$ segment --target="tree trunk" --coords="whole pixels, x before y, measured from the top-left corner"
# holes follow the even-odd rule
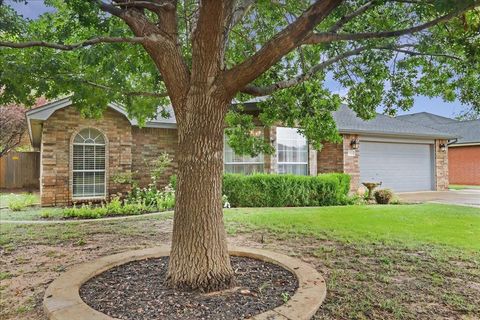
[[[170,286],[184,290],[216,291],[232,287],[234,282],[234,273],[230,263],[223,220],[223,214],[221,198],[222,194],[223,160],[223,135],[225,115],[229,102],[202,95],[188,95],[185,108],[186,112],[177,126],[178,134],[178,171],[172,245],[167,280]]]

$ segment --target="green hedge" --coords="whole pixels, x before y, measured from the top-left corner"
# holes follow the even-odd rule
[[[252,175],[230,174],[225,174],[223,181],[223,194],[227,196],[228,200],[232,207],[283,207],[316,206],[342,205],[347,203],[350,183],[350,176],[345,174],[335,173],[312,176],[284,175],[274,174],[256,174]],[[174,186],[177,180],[172,176],[171,182]]]

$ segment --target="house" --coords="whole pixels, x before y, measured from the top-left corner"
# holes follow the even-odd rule
[[[480,119],[476,120],[462,121],[452,119],[424,112],[400,116],[397,118],[430,127],[458,137],[449,143],[448,157],[449,179],[449,184],[476,185],[480,185]]]
[[[271,173],[288,173],[306,175],[329,172],[344,172],[352,176],[351,190],[356,191],[364,181],[383,182],[382,186],[396,191],[443,190],[448,189],[448,178],[447,143],[454,135],[382,115],[370,121],[361,120],[348,108],[343,106],[334,114],[343,142],[339,144],[326,143],[321,151],[314,150],[295,128],[275,127],[259,127],[257,133],[276,145],[275,155],[260,155],[256,157],[238,156],[225,142],[224,161],[225,172],[244,173],[260,172]],[[164,151],[175,157],[177,135],[175,118],[172,111],[170,118],[151,119],[141,129],[135,120],[129,119],[125,110],[119,105],[111,103],[100,120],[82,118],[68,97],[44,105],[27,112],[28,126],[32,144],[41,154],[40,190],[42,206],[68,205],[78,201],[104,200],[113,194],[126,191],[126,186],[115,182],[113,178],[117,173],[136,173],[141,185],[146,185],[149,181],[145,160],[153,159]],[[246,110],[255,111],[255,103],[246,103]],[[174,174],[176,167],[175,159],[167,174]]]

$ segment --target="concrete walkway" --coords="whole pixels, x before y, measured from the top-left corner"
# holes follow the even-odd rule
[[[439,191],[417,192],[399,193],[398,195],[401,201],[405,202],[416,203],[430,202],[450,204],[472,206],[480,208],[480,190],[472,189],[465,189],[461,190]]]

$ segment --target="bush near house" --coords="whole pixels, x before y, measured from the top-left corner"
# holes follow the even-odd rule
[[[349,188],[350,176],[343,174],[325,174],[317,176],[307,176],[264,174],[247,175],[229,174],[225,174],[223,184],[223,192],[228,198],[232,207],[290,207],[339,205],[346,204],[348,200],[347,196]]]
[[[334,173],[315,176],[281,175],[279,174],[257,174],[251,175],[229,174],[225,174],[223,180],[223,193],[228,199],[229,204],[233,207],[289,207],[312,206],[343,205],[349,202],[348,194],[350,183],[350,176],[346,174]],[[176,185],[176,177],[172,176],[170,182],[174,188]]]
[[[394,196],[393,192],[391,190],[387,189],[382,189],[374,192],[374,196],[377,203],[380,204],[389,204],[393,198]]]
[[[223,193],[232,207],[301,207],[324,206],[344,205],[349,203],[348,192],[350,188],[350,176],[342,173],[329,173],[316,176],[301,176],[285,174],[255,174],[251,175],[233,174],[225,174],[223,177]],[[175,189],[176,185],[176,176],[170,177],[170,183]]]

